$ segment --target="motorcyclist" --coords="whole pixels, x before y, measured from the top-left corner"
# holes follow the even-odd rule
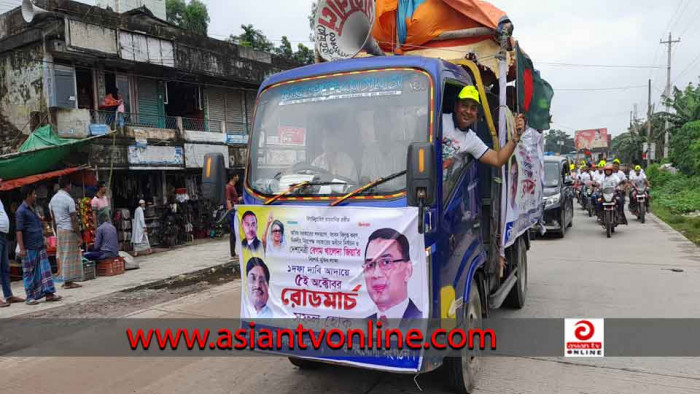
[[[633,171],[630,172],[629,178],[629,182],[638,190],[645,186],[650,189],[650,184],[640,165],[636,165]],[[636,199],[634,195],[634,189],[629,191],[630,203],[630,210],[634,211],[636,208]],[[647,210],[649,205],[649,198],[647,198],[646,202]]]
[[[594,190],[592,197],[592,206],[596,209],[596,214],[600,216],[602,205],[598,204],[598,199],[603,196],[600,190],[601,185],[602,187],[602,182],[605,176],[603,173],[603,169],[607,163],[602,159],[597,165],[593,164],[593,168],[594,172],[591,173],[592,182]]]
[[[618,176],[614,173],[613,164],[606,164],[604,167],[604,175],[600,183],[601,186],[609,182],[614,184],[617,190],[615,191],[619,191],[618,187],[619,188],[622,182]],[[624,201],[622,197],[621,193],[617,192],[615,196],[620,224],[628,224],[624,211]],[[603,203],[602,198],[602,191],[603,190],[599,189],[599,193],[600,197],[599,202],[599,212],[602,212]],[[603,215],[599,215],[599,217]]]
[[[627,177],[624,172],[620,170],[620,160],[616,158],[613,161],[613,173],[619,178],[620,182],[618,188],[622,191],[621,195],[623,206],[624,208],[625,198],[625,191],[629,189]]]

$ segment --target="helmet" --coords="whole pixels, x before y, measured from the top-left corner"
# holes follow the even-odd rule
[[[604,167],[604,171],[608,171],[607,170],[613,171],[613,167],[612,164],[606,164]]]
[[[458,95],[458,99],[461,100],[470,99],[475,101],[480,104],[479,94],[476,88],[472,85],[467,85],[469,86],[466,86],[460,91]]]
[[[571,165],[570,163],[570,170],[573,171],[576,169],[576,165],[572,163]]]
[[[607,163],[605,162],[607,161],[601,160],[598,165],[598,167],[602,168],[606,166]]]
[[[621,164],[620,160],[616,158],[616,159],[613,160],[613,163],[616,164]]]
[[[635,171],[640,171],[642,169],[640,165],[636,165],[634,168]]]

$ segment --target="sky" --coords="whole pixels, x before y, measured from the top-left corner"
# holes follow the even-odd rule
[[[700,1],[694,0],[575,0],[493,0],[492,3],[506,12],[515,25],[514,35],[531,58],[543,77],[548,80],[555,90],[552,107],[553,127],[573,135],[575,130],[606,127],[613,136],[627,131],[630,121],[630,115],[636,103],[638,119],[645,119],[647,111],[647,81],[652,78],[652,101],[657,111],[661,109],[659,104],[666,82],[667,47],[658,42],[672,32],[674,41],[680,35],[681,42],[673,46],[671,80],[673,85],[683,88],[690,82],[698,83],[700,76],[700,29],[693,29],[692,23],[700,19]],[[208,7],[211,19],[209,33],[214,38],[224,39],[230,34],[240,34],[240,24],[252,24],[278,45],[282,35],[287,35],[295,48],[298,41],[310,46],[309,37],[310,30],[307,17],[310,11],[311,0],[203,0]],[[20,4],[22,0],[0,0],[0,13]],[[95,0],[84,0],[90,4]]]

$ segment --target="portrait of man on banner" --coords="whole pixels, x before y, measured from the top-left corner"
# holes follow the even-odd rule
[[[413,273],[413,267],[410,256],[410,246],[407,237],[392,228],[383,228],[373,232],[369,237],[365,250],[365,261],[363,265],[363,273],[369,296],[376,306],[376,312],[366,318],[374,320],[399,319],[418,319],[422,317],[422,313],[408,295],[408,285]]]

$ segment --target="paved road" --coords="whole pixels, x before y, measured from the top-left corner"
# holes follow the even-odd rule
[[[529,297],[526,307],[518,311],[504,310],[496,312],[496,316],[549,317],[700,317],[700,250],[653,217],[644,225],[632,221],[629,226],[620,228],[611,239],[606,239],[603,229],[577,210],[574,226],[564,239],[541,239],[534,242],[529,259]],[[355,369],[329,366],[315,371],[300,371],[282,358],[162,358],[72,359],[0,358],[0,392],[23,392],[31,387],[34,392],[185,393],[355,393],[419,393],[412,376],[378,373]],[[596,361],[572,361],[559,358],[490,358],[485,360],[476,393],[700,393],[700,359],[658,358],[632,359],[608,358]],[[236,317],[241,286],[239,281],[141,311],[133,317]],[[416,378],[424,392],[449,393],[441,374],[432,373]],[[672,272],[673,267],[684,272]]]

